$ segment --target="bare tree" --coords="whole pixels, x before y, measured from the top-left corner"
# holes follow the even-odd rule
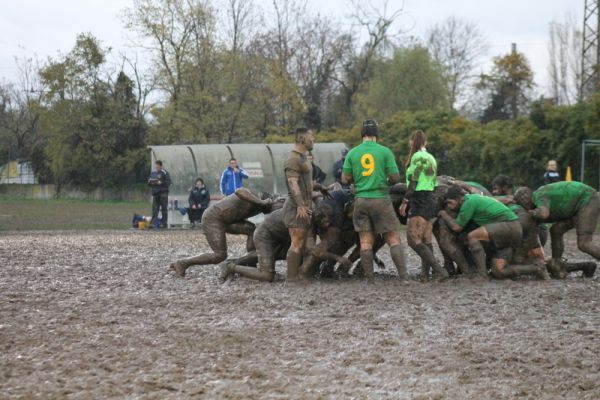
[[[549,28],[550,40],[548,47],[550,57],[548,69],[550,80],[550,85],[552,96],[558,104],[564,104],[568,105],[573,104],[580,98],[580,87],[579,83],[581,71],[582,35],[580,30],[577,29],[574,17],[570,15],[567,15],[564,22],[551,21]]]
[[[473,71],[480,57],[488,51],[488,45],[484,36],[474,23],[465,22],[455,17],[449,17],[444,21],[433,26],[428,30],[426,36],[427,46],[434,60],[444,68],[444,76],[447,84],[450,106],[454,108],[458,99],[463,95],[474,77]]]
[[[350,51],[346,52],[340,64],[342,69],[334,78],[339,85],[342,102],[342,109],[337,121],[330,121],[335,124],[347,125],[354,123],[354,102],[356,94],[366,85],[370,78],[372,63],[374,59],[394,47],[394,39],[398,38],[401,32],[391,32],[392,25],[402,13],[402,6],[390,12],[386,1],[382,7],[376,7],[371,4],[353,0],[353,12],[349,17],[359,31],[367,32],[368,38],[366,42],[359,46],[357,37],[349,33],[343,36],[341,40],[345,41]]]
[[[39,77],[40,64],[37,59],[24,56],[15,58],[18,72],[16,83],[5,85],[0,91],[0,126],[12,135],[17,157],[30,158],[33,147],[42,139],[39,130],[39,125],[41,110],[41,104],[45,93],[44,86]]]
[[[254,4],[253,4],[252,0],[227,0],[228,28],[228,35],[230,43],[230,48],[232,53],[238,53],[240,49],[244,46],[246,40],[252,33],[251,31],[254,24],[253,13]]]
[[[303,18],[295,36],[294,46],[295,52],[292,64],[292,74],[299,87],[306,111],[304,120],[307,125],[320,129],[322,124],[322,116],[325,99],[331,92],[332,84],[341,61],[349,50],[348,42],[337,24],[330,19],[319,15],[314,16],[307,16]]]

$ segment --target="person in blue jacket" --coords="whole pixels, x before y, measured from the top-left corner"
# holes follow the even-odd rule
[[[235,158],[231,158],[228,166],[223,172],[221,177],[220,186],[222,196],[227,196],[234,193],[238,189],[243,186],[243,180],[249,178],[248,174],[242,169],[237,165],[237,161]]]

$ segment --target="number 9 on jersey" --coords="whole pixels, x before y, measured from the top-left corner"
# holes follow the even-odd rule
[[[364,169],[362,173],[362,176],[368,176],[372,175],[375,169],[375,161],[373,155],[368,153],[363,155],[362,156],[360,161],[361,165]]]

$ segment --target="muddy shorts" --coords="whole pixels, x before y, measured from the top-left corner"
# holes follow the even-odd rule
[[[227,249],[226,236],[226,226],[219,218],[219,210],[214,207],[210,207],[204,214],[201,223],[201,227],[209,245],[214,252],[217,249]]]
[[[434,191],[415,191],[410,199],[408,213],[408,218],[415,217],[421,217],[427,220],[431,220],[437,216],[437,203],[434,198]]]
[[[281,259],[285,259],[287,251],[291,243],[289,239],[283,241],[280,237],[276,237],[267,230],[256,230],[253,237],[258,257],[258,263],[257,267],[258,271],[275,273],[275,262]]]
[[[400,227],[399,221],[393,208],[392,201],[388,198],[377,198],[373,199],[361,198],[356,198],[354,205],[353,219],[354,227],[356,232],[373,232],[377,234],[382,234],[395,231],[399,231]]]
[[[512,257],[515,248],[519,246],[522,240],[523,234],[521,225],[519,221],[515,220],[516,221],[500,222],[484,225],[485,228],[489,236],[492,253],[492,258],[501,258],[509,261]]]
[[[303,219],[297,219],[297,209],[289,197],[285,202],[283,208],[283,218],[286,228],[296,228],[309,229],[311,225],[311,218]]]
[[[600,214],[600,193],[595,193],[585,205],[579,209],[573,218],[576,228],[577,235],[593,235],[596,229],[598,218]]]

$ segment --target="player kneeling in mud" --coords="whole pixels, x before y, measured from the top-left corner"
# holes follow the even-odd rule
[[[471,220],[479,226],[467,235],[469,248],[478,273],[482,278],[487,276],[486,254],[483,244],[489,247],[491,251],[492,275],[499,279],[510,278],[522,275],[535,275],[545,280],[545,268],[540,265],[509,265],[514,249],[521,244],[523,235],[522,227],[515,213],[498,201],[490,197],[473,194],[465,194],[463,190],[458,187],[451,187],[448,191],[446,197],[447,207],[458,212],[456,220],[449,215],[447,211],[443,210],[439,212],[439,217],[456,233],[460,233]]]
[[[584,276],[592,277],[596,268],[596,263],[577,263],[569,264],[562,257],[564,250],[564,234],[574,227],[576,228],[578,249],[600,260],[600,246],[593,244],[593,237],[600,213],[600,195],[591,187],[579,182],[557,182],[540,187],[534,192],[526,187],[519,188],[516,192],[514,197],[516,202],[526,209],[537,222],[555,222],[550,229],[551,240],[552,258],[548,264],[549,270],[553,278],[565,278],[569,272],[583,270]]]
[[[275,261],[286,259],[288,249],[291,243],[284,210],[277,210],[270,214],[257,228],[254,233],[254,242],[257,250],[237,260],[223,262],[220,266],[219,278],[221,282],[225,282],[229,276],[236,273],[247,278],[268,282],[273,282],[275,275]],[[351,262],[347,259],[328,252],[323,246],[315,245],[314,239],[306,241],[302,255],[305,260],[311,259],[319,261],[330,260],[346,265]],[[313,236],[315,231],[327,229],[330,224],[327,215],[316,209],[313,215],[312,222],[312,232],[308,236]],[[257,268],[246,266],[254,262],[253,257],[258,257],[258,264]]]
[[[198,265],[217,264],[227,259],[227,250],[226,233],[247,236],[247,251],[254,250],[253,236],[256,225],[246,219],[262,213],[268,214],[275,209],[281,207],[281,203],[273,200],[272,196],[268,193],[256,193],[244,188],[240,188],[235,192],[209,207],[205,212],[200,225],[210,247],[213,252],[186,259],[176,261],[169,266],[178,275],[182,277],[190,266]]]

